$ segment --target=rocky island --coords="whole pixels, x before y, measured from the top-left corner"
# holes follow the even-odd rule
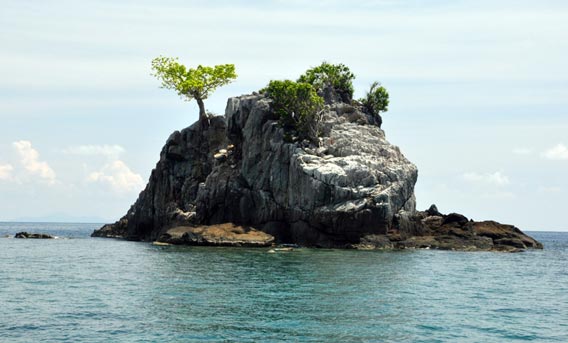
[[[299,130],[289,130],[269,90],[228,99],[224,116],[203,117],[190,127],[171,134],[161,152],[159,160],[145,188],[125,215],[115,223],[106,225],[93,233],[93,237],[109,237],[183,244],[265,246],[275,243],[291,243],[309,247],[375,249],[428,248],[439,249],[517,251],[528,248],[542,248],[541,244],[513,226],[500,224],[492,221],[474,222],[454,212],[443,216],[434,205],[426,211],[417,211],[414,192],[419,169],[403,155],[398,147],[388,142],[381,127],[381,117],[362,102],[353,100],[352,95],[331,83],[324,83],[316,90],[322,101],[317,120],[317,135],[303,136]]]

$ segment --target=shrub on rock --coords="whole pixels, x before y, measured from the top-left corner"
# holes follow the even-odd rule
[[[388,111],[389,99],[389,95],[387,90],[380,83],[375,81],[371,86],[365,97],[359,100],[363,105],[366,111],[370,114],[379,119],[379,123],[382,123],[382,119],[380,116],[380,112],[384,112]]]
[[[296,130],[301,138],[307,138],[313,141],[317,141],[318,133],[317,129],[323,107],[323,99],[317,94],[315,89],[312,85],[302,82],[296,82],[289,80],[272,80],[267,87],[263,90],[268,97],[272,99],[272,107],[274,112],[278,117],[282,126],[286,129],[291,129]]]
[[[308,83],[314,86],[319,94],[323,95],[326,89],[332,88],[339,96],[343,102],[350,103],[353,97],[354,88],[352,81],[354,80],[355,76],[345,64],[331,64],[327,62],[323,62],[321,65],[308,69],[297,81]]]

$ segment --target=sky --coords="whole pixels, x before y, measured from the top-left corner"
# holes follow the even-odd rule
[[[176,56],[188,66],[234,63],[240,77],[233,83],[217,90],[206,102],[207,109],[223,115],[227,98],[256,91],[273,79],[295,79],[307,69],[324,61],[347,64],[357,77],[354,83],[356,97],[363,95],[373,81],[378,80],[390,91],[390,110],[383,115],[385,135],[418,167],[419,175],[415,190],[419,210],[436,204],[442,213],[458,212],[476,220],[491,219],[515,225],[525,230],[568,231],[564,216],[567,206],[568,176],[568,3],[564,1],[486,1],[413,1],[409,0],[315,1],[181,1],[173,0],[151,1],[66,1],[0,0],[0,221],[27,220],[114,222],[126,212],[146,183],[168,136],[198,120],[197,104],[183,101],[172,91],[159,88],[160,82],[150,75],[150,61],[159,55]]]

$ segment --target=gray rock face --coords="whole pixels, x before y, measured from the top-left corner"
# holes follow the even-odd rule
[[[154,240],[164,231],[173,226],[192,224],[195,214],[195,200],[200,183],[204,182],[211,172],[214,162],[214,152],[222,146],[226,146],[225,122],[222,117],[211,118],[208,125],[198,122],[183,130],[174,132],[168,139],[160,154],[160,159],[152,172],[148,183],[126,215],[114,224],[106,225],[92,234],[96,237],[122,237],[133,240]]]
[[[148,184],[126,216],[105,230],[113,234],[125,232],[124,237],[131,239],[154,240],[170,228],[182,225],[207,225],[231,222],[240,225],[249,225],[273,235],[280,241],[312,246],[339,247],[358,242],[363,235],[384,234],[393,229],[402,230],[397,215],[415,213],[414,187],[417,177],[417,168],[403,156],[399,149],[387,141],[384,133],[369,116],[356,107],[338,102],[327,105],[323,116],[319,146],[305,142],[291,142],[271,111],[270,100],[261,95],[248,95],[228,99],[225,118],[215,116],[207,127],[199,123],[171,135],[162,151],[159,162],[153,171]]]
[[[401,210],[415,211],[413,190],[417,177],[417,168],[403,156],[398,148],[387,142],[383,132],[379,127],[366,124],[366,115],[350,105],[336,103],[328,107],[323,116],[322,133],[319,148],[307,143],[286,143],[283,132],[270,110],[270,101],[260,96],[243,96],[229,99],[226,111],[228,138],[234,146],[234,157],[214,167],[197,196],[197,215],[200,222],[212,224],[226,222],[241,223],[258,227],[284,240],[306,245],[327,246],[340,246],[349,242],[356,242],[363,233],[385,233],[392,227],[394,215]]]

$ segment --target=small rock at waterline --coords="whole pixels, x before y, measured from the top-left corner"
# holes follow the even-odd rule
[[[53,239],[56,237],[46,234],[38,233],[18,232],[14,237],[14,238],[29,239]]]

